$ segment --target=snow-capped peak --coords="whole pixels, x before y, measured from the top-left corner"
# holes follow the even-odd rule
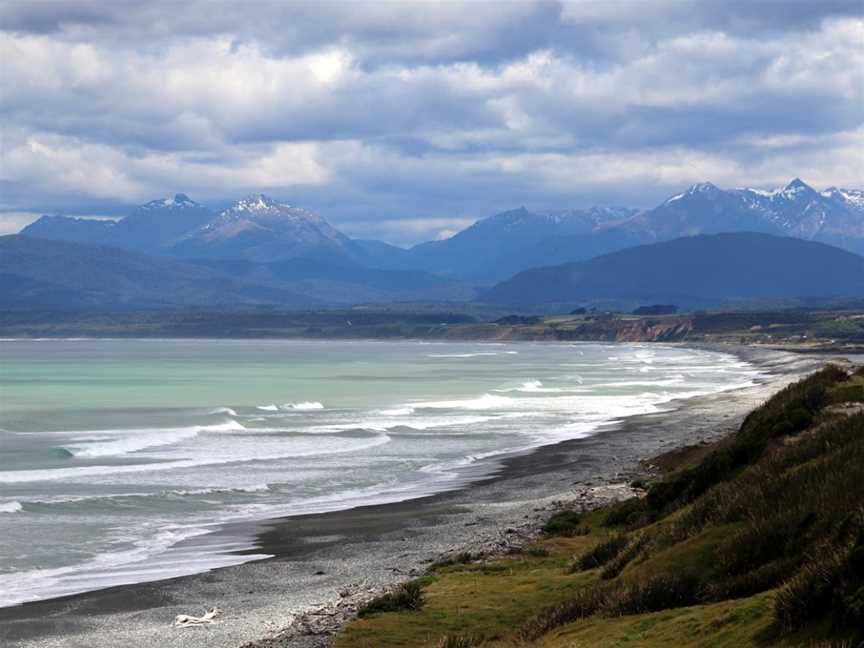
[[[308,210],[283,203],[263,194],[253,194],[242,198],[221,213],[219,218],[223,221],[248,221],[260,224],[266,222],[271,224],[276,222],[289,223],[311,223],[318,227],[331,227],[320,216]],[[218,227],[218,223],[212,223],[207,226],[211,229]]]
[[[813,191],[811,187],[805,183],[799,178],[795,178],[787,184],[781,192],[785,195],[793,195],[807,191]]]
[[[687,193],[691,194],[700,193],[714,192],[719,190],[717,186],[710,182],[704,182],[702,183],[698,183],[693,185],[688,189]]]
[[[186,194],[180,193],[176,193],[178,194],[161,199],[154,200],[147,203],[143,206],[145,209],[149,209],[171,207],[193,207],[199,204],[192,200]]]
[[[232,211],[260,211],[283,207],[289,207],[291,206],[282,204],[270,197],[263,194],[255,194],[244,197],[232,206]]]
[[[679,200],[689,195],[693,195],[701,193],[713,193],[721,191],[717,186],[710,182],[704,182],[702,183],[698,183],[691,186],[684,192],[675,195],[669,198],[665,202],[665,204],[671,203]]]
[[[768,190],[756,188],[750,188],[740,189],[739,191],[747,192],[765,198],[774,198],[778,197],[789,200],[793,200],[802,194],[811,193],[816,193],[813,189],[799,178],[795,178],[783,187]]]

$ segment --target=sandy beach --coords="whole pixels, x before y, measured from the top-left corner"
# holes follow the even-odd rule
[[[497,474],[460,490],[399,503],[245,524],[226,525],[207,541],[257,537],[258,550],[272,558],[181,578],[113,588],[63,598],[0,609],[0,644],[23,648],[58,646],[66,648],[166,647],[253,648],[326,646],[334,630],[360,603],[396,583],[418,574],[431,562],[447,554],[463,551],[482,553],[504,551],[528,541],[551,512],[566,505],[588,508],[631,494],[627,483],[646,470],[640,461],[681,446],[714,439],[736,429],[745,414],[778,389],[829,360],[825,356],[801,355],[773,350],[724,347],[716,350],[733,352],[760,368],[765,376],[753,387],[670,403],[670,411],[633,417],[586,438],[557,444],[506,459]],[[199,615],[213,606],[221,611],[215,623],[200,627],[172,628],[176,614]]]

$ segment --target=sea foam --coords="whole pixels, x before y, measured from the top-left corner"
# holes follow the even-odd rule
[[[488,393],[476,398],[457,400],[433,401],[412,403],[410,406],[416,409],[454,409],[477,410],[483,410],[503,408],[513,403],[513,398],[491,394]]]
[[[322,403],[315,401],[303,401],[305,402],[291,403],[287,403],[282,405],[281,409],[288,410],[299,410],[303,411],[312,410],[319,410],[324,409],[324,405]]]
[[[112,440],[77,444],[65,449],[78,458],[88,457],[100,457],[122,455],[140,451],[145,449],[176,444],[196,436],[203,432],[219,432],[242,431],[246,429],[243,425],[235,421],[229,421],[224,423],[207,426],[193,426],[181,428],[110,430],[99,430],[87,434],[116,434],[117,438]]]

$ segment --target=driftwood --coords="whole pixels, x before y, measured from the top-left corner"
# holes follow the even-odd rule
[[[208,611],[202,616],[198,617],[182,614],[176,616],[173,625],[176,628],[180,628],[200,626],[213,623],[216,616],[218,616],[221,611],[215,607]]]

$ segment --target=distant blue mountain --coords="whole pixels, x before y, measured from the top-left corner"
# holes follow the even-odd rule
[[[113,220],[101,220],[71,217],[59,215],[45,215],[23,229],[21,233],[29,236],[53,240],[88,243],[102,244],[111,238],[111,234],[116,224]]]
[[[685,236],[731,232],[760,232],[828,243],[858,253],[864,253],[864,191],[832,188],[819,193],[798,178],[784,187],[774,190],[743,189],[723,190],[710,183],[696,184],[651,209],[638,212],[621,208],[568,212],[558,215],[541,214],[522,209],[502,213],[482,220],[447,240],[421,244],[410,250],[409,263],[428,271],[459,277],[502,279],[527,268],[582,260],[635,245],[669,240]]]
[[[227,309],[274,305],[296,308],[307,308],[321,305],[320,300],[297,294],[283,288],[263,286],[241,281],[211,269],[162,257],[155,257],[120,249],[74,242],[41,239],[23,235],[0,236],[0,308],[7,310],[106,310],[156,308],[212,308]]]
[[[388,270],[415,270],[488,285],[530,268],[584,260],[637,245],[664,241],[686,236],[732,232],[759,232],[823,242],[855,252],[864,253],[864,191],[833,188],[818,192],[797,178],[783,187],[774,190],[746,189],[723,190],[708,182],[698,184],[643,212],[617,206],[541,213],[523,207],[486,217],[446,240],[422,243],[406,250],[378,241],[351,239],[313,212],[259,195],[245,197],[218,214],[182,194],[148,203],[116,222],[46,216],[24,229],[23,234],[43,238],[91,243],[186,259],[243,260],[255,263],[273,263],[295,259]]]
[[[589,241],[596,231],[623,221],[634,214],[635,210],[624,208],[599,208],[546,213],[533,212],[522,207],[515,210],[504,212],[479,221],[448,239],[420,244],[410,250],[406,263],[411,266],[449,276],[485,280],[505,277],[526,268],[541,264],[547,260],[545,249],[555,241],[565,239],[572,241]],[[628,243],[622,240],[622,247]]]
[[[601,301],[630,301],[645,304],[663,303],[684,306],[701,306],[764,298],[843,297],[864,297],[864,257],[825,244],[762,233],[726,233],[685,237],[660,243],[638,246],[596,257],[587,261],[530,269],[494,286],[479,297],[480,301],[510,305],[523,305]]]

